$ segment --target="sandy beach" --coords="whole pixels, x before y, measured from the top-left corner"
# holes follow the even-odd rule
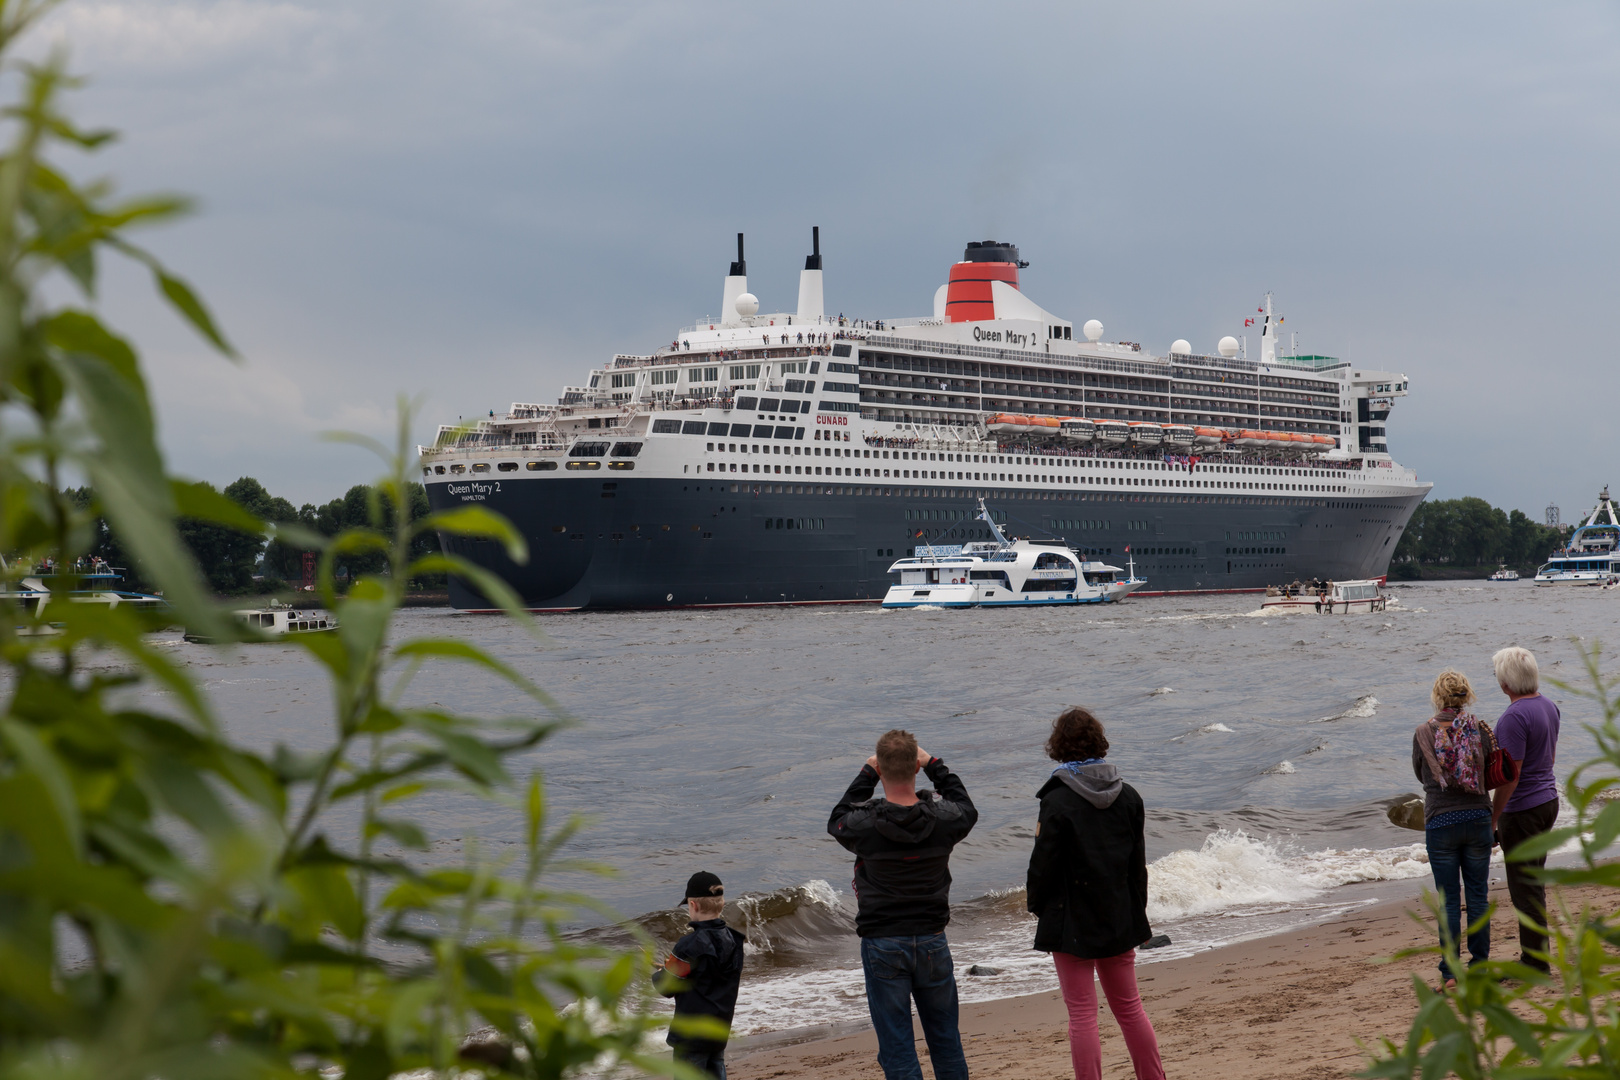
[[[1435,986],[1439,978],[1432,955],[1379,964],[1380,959],[1433,940],[1432,919],[1425,910],[1422,927],[1409,914],[1423,909],[1411,900],[1382,902],[1319,925],[1211,950],[1191,957],[1139,966],[1139,986],[1158,1035],[1168,1076],[1257,1080],[1336,1080],[1352,1076],[1366,1064],[1365,1048],[1377,1047],[1381,1037],[1403,1038],[1416,1007],[1410,978],[1416,973]],[[970,1070],[977,1075],[1019,1080],[1042,1080],[1069,1075],[1066,1013],[1056,992],[963,1006],[961,1024]],[[783,1046],[754,1049],[740,1045],[727,1059],[733,1080],[810,1076],[835,1080],[880,1076],[870,1029]],[[1517,957],[1517,931],[1505,885],[1496,882],[1490,892],[1497,907],[1492,926],[1493,957]],[[1134,1075],[1117,1026],[1104,1005],[1100,1020],[1106,1077]],[[932,1076],[919,1030],[918,1048],[926,1075]],[[1581,890],[1568,890],[1568,900],[1576,905],[1584,898]]]

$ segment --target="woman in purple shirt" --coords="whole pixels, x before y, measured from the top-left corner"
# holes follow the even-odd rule
[[[1508,647],[1493,654],[1493,667],[1500,689],[1511,701],[1494,728],[1497,743],[1519,766],[1519,777],[1494,790],[1493,821],[1497,839],[1505,854],[1533,836],[1549,831],[1554,825],[1559,809],[1557,782],[1553,772],[1561,717],[1557,706],[1539,693],[1539,669],[1533,654],[1520,647]],[[1545,926],[1545,889],[1530,873],[1546,865],[1545,856],[1506,864],[1507,883],[1514,907],[1538,925]],[[1521,963],[1546,974],[1548,961],[1537,954],[1545,952],[1546,934],[1520,925]]]

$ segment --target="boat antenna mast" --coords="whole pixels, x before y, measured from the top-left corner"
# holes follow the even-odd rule
[[[998,549],[1003,551],[1009,549],[1011,545],[986,507],[982,496],[978,501],[979,512],[978,518],[986,523],[998,544]]]

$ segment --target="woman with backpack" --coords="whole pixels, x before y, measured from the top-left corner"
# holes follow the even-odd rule
[[[1492,748],[1490,729],[1464,708],[1476,698],[1465,675],[1449,668],[1437,677],[1430,694],[1436,713],[1415,729],[1412,748],[1412,767],[1424,790],[1425,842],[1436,887],[1443,900],[1450,936],[1460,952],[1464,926],[1483,920],[1488,908],[1488,876],[1493,843],[1491,801],[1488,792],[1487,760]],[[1489,958],[1490,930],[1487,921],[1466,937],[1471,966]],[[1442,955],[1439,966],[1447,989],[1456,985],[1455,975]],[[1468,922],[1464,924],[1460,914],[1465,900]]]

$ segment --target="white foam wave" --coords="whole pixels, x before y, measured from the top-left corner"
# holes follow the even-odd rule
[[[1148,914],[1153,923],[1257,904],[1296,903],[1308,899],[1329,888],[1361,881],[1393,880],[1418,877],[1429,873],[1422,843],[1386,849],[1355,849],[1300,852],[1291,844],[1252,837],[1241,831],[1221,830],[1207,837],[1198,851],[1181,850],[1162,857],[1149,866]]]
[[[1222,723],[1216,722],[1198,729],[1198,733],[1230,733],[1234,730]]]
[[[1176,692],[1173,688],[1167,687],[1159,687],[1148,692],[1148,696],[1155,696],[1171,694]]]
[[[1377,709],[1382,703],[1374,695],[1368,694],[1358,698],[1355,703],[1341,712],[1320,718],[1318,722],[1329,722],[1344,719],[1357,719],[1370,718],[1376,715]]]
[[[1295,767],[1289,760],[1283,760],[1276,765],[1263,771],[1267,774],[1282,775],[1288,775],[1297,772]]]

